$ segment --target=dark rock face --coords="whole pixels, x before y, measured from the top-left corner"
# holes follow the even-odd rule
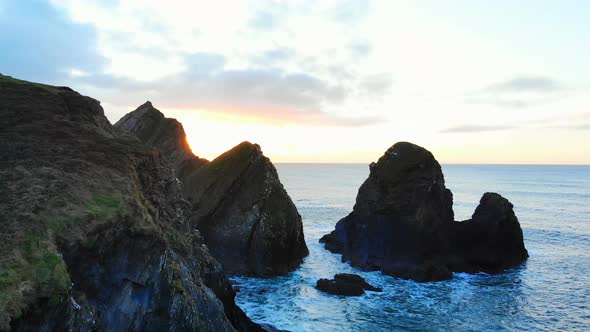
[[[407,142],[400,142],[388,149],[378,162],[370,165],[370,175],[360,188],[353,211],[337,223],[335,230],[320,239],[328,250],[342,254],[343,261],[350,260],[351,264],[369,270],[380,270],[388,274],[418,281],[434,281],[452,278],[451,271],[500,271],[518,264],[528,257],[522,238],[522,231],[509,202],[497,194],[485,194],[472,220],[461,223],[455,222],[452,207],[452,193],[445,186],[441,167],[430,152],[423,148]]]
[[[365,293],[365,290],[379,292],[383,291],[382,290],[369,284],[361,276],[354,274],[336,274],[332,280],[323,278],[318,280],[316,286],[320,290],[336,295],[355,296],[359,296]]]
[[[202,233],[212,253],[229,272],[265,276],[285,274],[299,265],[308,252],[303,233],[301,218],[296,208],[280,182],[276,170],[268,158],[263,155],[258,145],[244,142],[218,157],[192,174],[186,181],[183,194],[193,202],[192,221]]]
[[[158,110],[152,106],[151,102],[148,101],[140,106],[134,111],[127,114],[116,123],[115,127],[119,128],[127,132],[131,132],[147,145],[157,148],[166,158],[170,163],[175,172],[176,177],[183,181],[188,174],[197,168],[209,162],[194,155],[187,141],[184,129],[181,123],[174,119],[167,118]]]
[[[451,268],[455,271],[473,272],[480,271],[491,273],[499,273],[508,268],[514,267],[527,259],[528,254],[524,244],[522,231],[513,210],[513,205],[506,199],[497,193],[484,193],[471,219],[453,224],[453,230],[451,239],[452,253]]]
[[[259,331],[261,327],[250,321],[234,302],[235,294],[219,263],[210,255],[199,233],[192,228],[188,219],[189,205],[182,197],[180,184],[159,154],[147,148],[134,137],[122,136],[110,125],[97,101],[80,95],[69,88],[54,87],[17,80],[0,75],[0,250],[0,329],[58,331],[131,331],[192,330],[215,331]]]
[[[280,182],[277,172],[268,158],[264,156],[258,145],[244,142],[209,162],[200,159],[190,167],[177,168],[177,175],[183,184],[183,196],[191,202],[191,224],[200,231],[213,255],[229,273],[268,276],[285,274],[299,265],[308,252],[304,238],[301,218],[295,206]],[[189,165],[182,162],[192,155],[185,144],[166,144],[167,148],[161,149],[161,145],[172,137],[175,142],[186,142],[184,130],[176,120],[163,118],[161,113],[146,103],[120,120],[116,126],[137,134],[142,141],[149,145],[157,148],[176,165]],[[170,123],[178,124],[173,131],[160,129],[151,123]]]

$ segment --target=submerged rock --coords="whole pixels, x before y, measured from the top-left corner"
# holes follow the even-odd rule
[[[180,185],[160,155],[142,144],[134,137],[122,136],[108,122],[98,101],[81,95],[68,88],[50,86],[17,80],[0,75],[0,223],[0,329],[58,331],[70,330],[81,331],[172,331],[191,330],[214,331],[257,331],[263,329],[249,319],[234,302],[235,294],[221,266],[209,253],[199,233],[192,228],[188,218],[190,205],[182,198]]]
[[[368,284],[361,276],[354,274],[341,274],[336,274],[332,280],[322,278],[317,281],[316,288],[325,292],[338,295],[353,296],[359,296],[365,293],[365,290],[370,291],[380,292],[383,290]]]
[[[119,120],[116,126],[135,134],[146,144],[159,149],[165,157],[172,160],[172,164],[176,165],[176,174],[183,184],[183,196],[191,202],[191,224],[199,230],[212,253],[229,273],[268,276],[285,274],[299,265],[308,252],[304,238],[301,218],[295,206],[280,182],[277,172],[270,160],[264,156],[259,146],[248,142],[243,142],[210,162],[205,161],[194,156],[188,147],[182,126],[175,119],[167,119],[148,102]]]
[[[400,142],[388,149],[378,162],[370,164],[370,175],[360,188],[353,211],[337,223],[334,231],[320,239],[328,250],[342,254],[342,260],[367,270],[380,270],[391,275],[419,281],[434,281],[452,278],[451,271],[500,271],[517,265],[528,257],[523,241],[520,226],[509,202],[497,194],[485,194],[472,219],[463,223],[455,222],[452,207],[452,193],[445,186],[441,167],[430,152],[423,148],[407,142]]]

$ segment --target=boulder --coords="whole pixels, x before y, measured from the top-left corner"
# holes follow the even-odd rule
[[[389,148],[377,163],[370,164],[370,175],[360,188],[352,212],[336,224],[335,230],[320,239],[328,250],[342,254],[342,260],[366,270],[380,270],[393,276],[420,281],[436,281],[450,279],[453,271],[497,271],[516,266],[528,257],[523,241],[520,226],[509,202],[497,194],[486,194],[471,220],[460,223],[454,221],[451,191],[445,187],[444,177],[440,165],[429,151],[419,146],[406,142],[400,142]]]
[[[258,276],[269,276],[285,274],[297,267],[308,253],[304,238],[301,218],[295,206],[280,181],[276,170],[270,160],[264,156],[259,145],[247,142],[243,142],[210,162],[194,156],[186,141],[186,136],[181,124],[177,120],[167,118],[147,101],[136,110],[123,117],[115,126],[135,135],[144,143],[159,150],[162,154],[175,168],[175,174],[183,185],[183,195],[191,204],[191,224],[200,231],[213,255],[220,261],[227,272],[234,274],[250,274]]]
[[[368,284],[361,276],[354,274],[336,274],[332,280],[323,278],[318,280],[316,286],[318,289],[331,294],[349,296],[359,296],[365,293],[365,290],[370,291],[380,292],[383,290]]]

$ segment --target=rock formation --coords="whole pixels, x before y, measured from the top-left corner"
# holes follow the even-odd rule
[[[191,219],[204,236],[211,251],[229,272],[265,276],[285,274],[297,267],[308,253],[304,238],[301,218],[295,206],[280,182],[276,170],[268,158],[263,155],[258,145],[244,142],[218,157],[208,164],[198,169],[186,180],[183,192],[193,204]]]
[[[451,233],[451,252],[450,267],[453,271],[472,272],[482,271],[490,273],[499,273],[506,269],[516,266],[529,257],[523,241],[523,235],[517,218],[514,213],[512,204],[500,195],[495,193],[484,193],[471,219],[461,222],[454,222]]]
[[[234,302],[235,294],[221,266],[209,253],[199,233],[192,228],[189,221],[189,205],[182,197],[180,184],[158,153],[145,147],[139,140],[128,135],[123,137],[109,124],[98,101],[81,95],[68,88],[51,86],[21,81],[0,74],[0,329],[58,331],[160,331],[164,330],[235,331],[259,331],[261,327],[250,321]]]
[[[181,123],[174,119],[167,118],[159,111],[152,106],[151,102],[148,101],[140,106],[134,111],[127,114],[116,123],[115,127],[122,129],[127,132],[131,132],[147,145],[158,149],[165,156],[167,161],[171,162],[171,166],[174,170],[177,178],[183,181],[187,175],[199,167],[207,163],[207,160],[194,155],[187,141],[184,129]]]
[[[365,290],[369,291],[382,292],[382,289],[373,286],[369,284],[361,277],[355,274],[348,274],[345,273],[341,274],[336,274],[332,280],[323,278],[318,280],[315,287],[325,292],[337,295],[352,296],[359,296],[365,293]]]
[[[485,194],[472,219],[464,222],[455,222],[452,207],[452,193],[445,186],[444,179],[440,165],[429,151],[412,143],[400,142],[388,149],[378,162],[370,164],[370,175],[360,188],[353,211],[346,217],[338,222],[334,231],[320,239],[328,250],[342,254],[342,260],[367,270],[381,270],[385,273],[400,277],[423,281],[445,280],[452,277],[451,271],[484,271],[499,272],[519,264],[528,257],[523,241],[520,226],[509,202],[498,194]]]
[[[299,265],[308,252],[304,238],[301,218],[295,206],[280,182],[277,172],[268,158],[264,156],[258,145],[244,142],[209,162],[196,158],[188,147],[182,126],[175,120],[166,118],[148,102],[124,117],[115,126],[134,133],[145,143],[161,150],[162,154],[176,164],[176,173],[183,184],[183,195],[191,204],[191,223],[200,231],[213,255],[229,273],[268,276],[285,274]],[[178,142],[183,144],[168,144],[169,141]],[[189,163],[183,160],[194,160]]]

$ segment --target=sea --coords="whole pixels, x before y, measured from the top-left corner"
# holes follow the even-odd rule
[[[497,192],[511,201],[523,229],[524,239],[530,258],[520,266],[497,275],[455,273],[452,280],[432,283],[420,283],[396,278],[376,272],[364,272],[340,261],[340,255],[329,253],[318,241],[321,236],[333,230],[336,222],[352,210],[358,189],[369,173],[368,165],[356,164],[276,164],[279,176],[302,216],[305,237],[310,253],[299,268],[288,275],[265,279],[246,277],[235,277],[231,280],[240,287],[235,301],[255,322],[271,324],[277,328],[293,331],[512,331],[517,330],[546,331],[590,331],[590,166],[490,165],[442,165],[446,186],[453,192],[455,220],[469,219],[484,192]],[[316,281],[342,272],[359,274],[372,284],[383,289],[383,293],[369,292],[359,297],[343,297],[320,292],[315,287]]]

